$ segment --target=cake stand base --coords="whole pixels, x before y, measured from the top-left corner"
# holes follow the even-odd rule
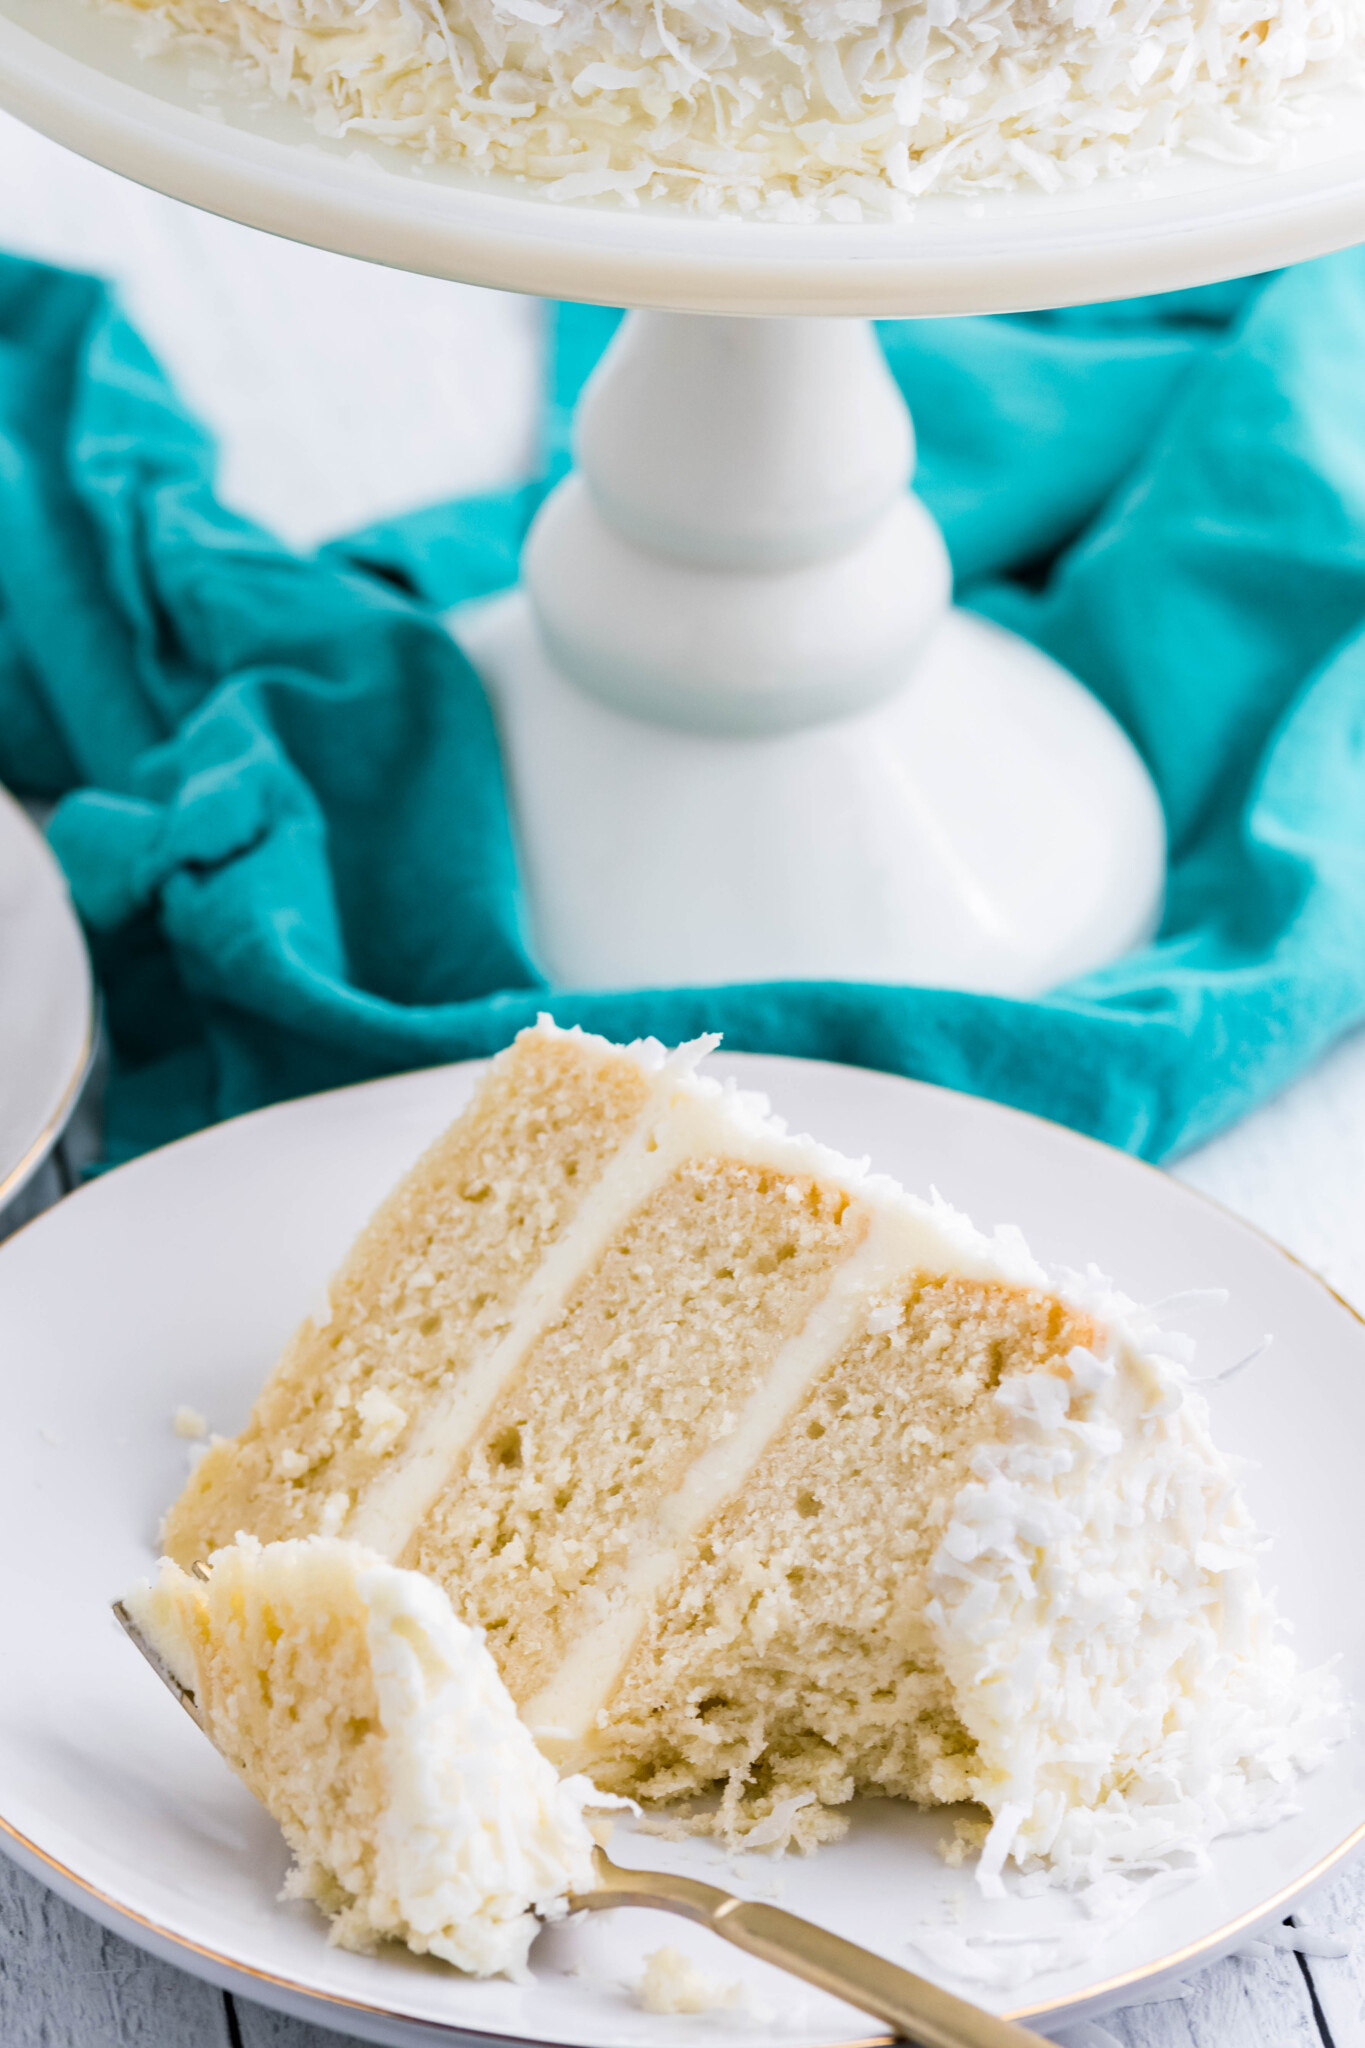
[[[1028,996],[1102,963],[1151,935],[1160,916],[1165,832],[1157,797],[1139,758],[1113,719],[1074,679],[1027,643],[961,610],[948,610],[902,687],[870,708],[837,720],[749,738],[683,731],[617,710],[568,681],[549,660],[526,600],[519,594],[461,610],[452,627],[488,687],[501,735],[536,956],[552,982],[563,989],[692,986],[788,979],[929,984]]]

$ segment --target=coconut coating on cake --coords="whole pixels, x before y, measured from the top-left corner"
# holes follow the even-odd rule
[[[1312,116],[1315,92],[1360,74],[1364,28],[1357,0],[934,0],[484,0],[121,0],[136,8],[158,36],[190,38],[236,61],[252,80],[307,110],[323,134],[398,144],[428,156],[531,181],[558,200],[646,198],[783,220],[907,217],[922,194],[1028,186],[1050,192],[1123,170],[1148,169],[1180,150],[1235,163],[1263,161]]]

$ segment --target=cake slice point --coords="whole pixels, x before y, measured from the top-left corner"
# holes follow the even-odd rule
[[[347,1541],[311,1537],[262,1546],[249,1537],[214,1554],[201,1579],[164,1560],[155,1582],[143,1582],[124,1597],[128,1617],[178,1683],[194,1696],[199,1721],[223,1756],[278,1821],[297,1859],[285,1895],[313,1900],[332,1917],[331,1939],[361,1950],[392,1940],[478,1975],[521,1970],[540,1923],[563,1915],[568,1893],[591,1887],[593,1846],[584,1807],[603,1803],[585,1779],[561,1779],[535,1747],[478,1636],[456,1619],[440,1589]]]

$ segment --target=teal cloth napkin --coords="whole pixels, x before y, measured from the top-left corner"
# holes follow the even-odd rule
[[[477,679],[439,623],[438,608],[509,585],[528,518],[565,461],[571,403],[618,316],[561,308],[555,319],[542,477],[520,488],[414,514],[300,558],[214,498],[214,452],[103,284],[14,259],[0,259],[0,780],[58,803],[49,829],[92,942],[114,1046],[107,1143],[115,1161],[218,1118],[310,1090],[496,1049],[541,1009],[619,1038],[721,1030],[732,1047],[826,1057],[930,1079],[1037,1111],[1151,1158],[1196,1143],[1281,1086],[1365,1013],[1365,252],[1351,252],[1270,277],[1196,292],[1035,316],[884,325],[881,338],[920,428],[919,487],[944,526],[964,599],[1059,656],[1114,711],[1144,753],[1165,804],[1173,850],[1166,921],[1154,944],[1037,1002],[883,985],[795,984],[560,995],[547,988],[527,948],[494,729]]]

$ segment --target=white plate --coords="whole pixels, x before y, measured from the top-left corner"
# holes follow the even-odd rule
[[[1177,288],[1302,259],[1365,239],[1365,99],[1358,90],[1338,94],[1331,121],[1303,136],[1294,161],[1270,170],[1187,158],[1149,180],[1101,180],[1085,191],[924,200],[909,224],[795,226],[693,216],[669,207],[555,203],[510,180],[496,183],[421,164],[401,150],[323,142],[302,114],[280,106],[253,107],[250,95],[227,78],[209,106],[204,80],[216,75],[203,54],[146,61],[135,53],[136,21],[98,12],[85,0],[0,0],[0,105],[82,154],[174,196],[260,228],[386,264],[503,288],[609,303],[728,313],[947,314],[1043,307]]]
[[[102,1179],[22,1231],[0,1253],[0,1330],[5,1428],[0,1446],[0,1598],[8,1652],[0,1663],[0,1815],[12,1854],[98,1918],[193,1971],[376,2041],[409,2043],[431,2026],[594,2048],[658,2048],[698,2034],[717,2048],[765,2039],[792,2048],[866,2040],[878,2031],[864,2019],[664,1916],[623,1911],[541,1937],[531,1984],[475,1983],[397,1951],[368,1959],[329,1948],[312,1909],[275,1902],[287,1861],[277,1831],[119,1635],[106,1603],[152,1564],[158,1515],[183,1484],[187,1458],[169,1423],[178,1403],[200,1407],[218,1430],[236,1430],[277,1350],[378,1198],[470,1092],[476,1067],[418,1073],[261,1112],[193,1138]],[[923,1187],[932,1182],[984,1224],[1017,1220],[1047,1261],[1100,1264],[1141,1300],[1221,1284],[1233,1297],[1206,1351],[1210,1370],[1277,1333],[1272,1353],[1213,1396],[1221,1443],[1260,1460],[1252,1504],[1278,1538],[1271,1568],[1306,1659],[1340,1653],[1353,1694],[1365,1697],[1365,1622],[1357,1592],[1365,1526],[1358,1448],[1365,1439],[1365,1326],[1314,1277],[1241,1222],[1157,1172],[1067,1131],[982,1101],[868,1072],[793,1060],[739,1057],[714,1062],[767,1090],[790,1121]],[[1136,1983],[1224,1952],[1351,1848],[1365,1821],[1365,1749],[1355,1740],[1304,1785],[1302,1814],[1268,1831],[1219,1844],[1210,1876],[1141,1914],[1089,1963],[995,2003],[1076,2017],[1122,2003]],[[867,1806],[846,1842],[779,1864],[753,1857],[737,1888],[782,1887],[783,1903],[914,1966],[909,1930],[960,1891],[970,1923],[1017,1925],[1023,1907],[974,1904],[969,1874],[947,1871],[935,1852],[944,1820],[885,1801]],[[765,2020],[651,2018],[631,2001],[645,1953],[667,1941],[685,1948],[713,1979],[751,1984]],[[617,1837],[618,1852],[644,1866],[665,1861],[727,1882],[717,1849]]]
[[[0,788],[0,1213],[37,1169],[55,1143],[74,1105],[89,1064],[93,1043],[94,997],[88,957],[61,871],[41,835],[12,797]]]

